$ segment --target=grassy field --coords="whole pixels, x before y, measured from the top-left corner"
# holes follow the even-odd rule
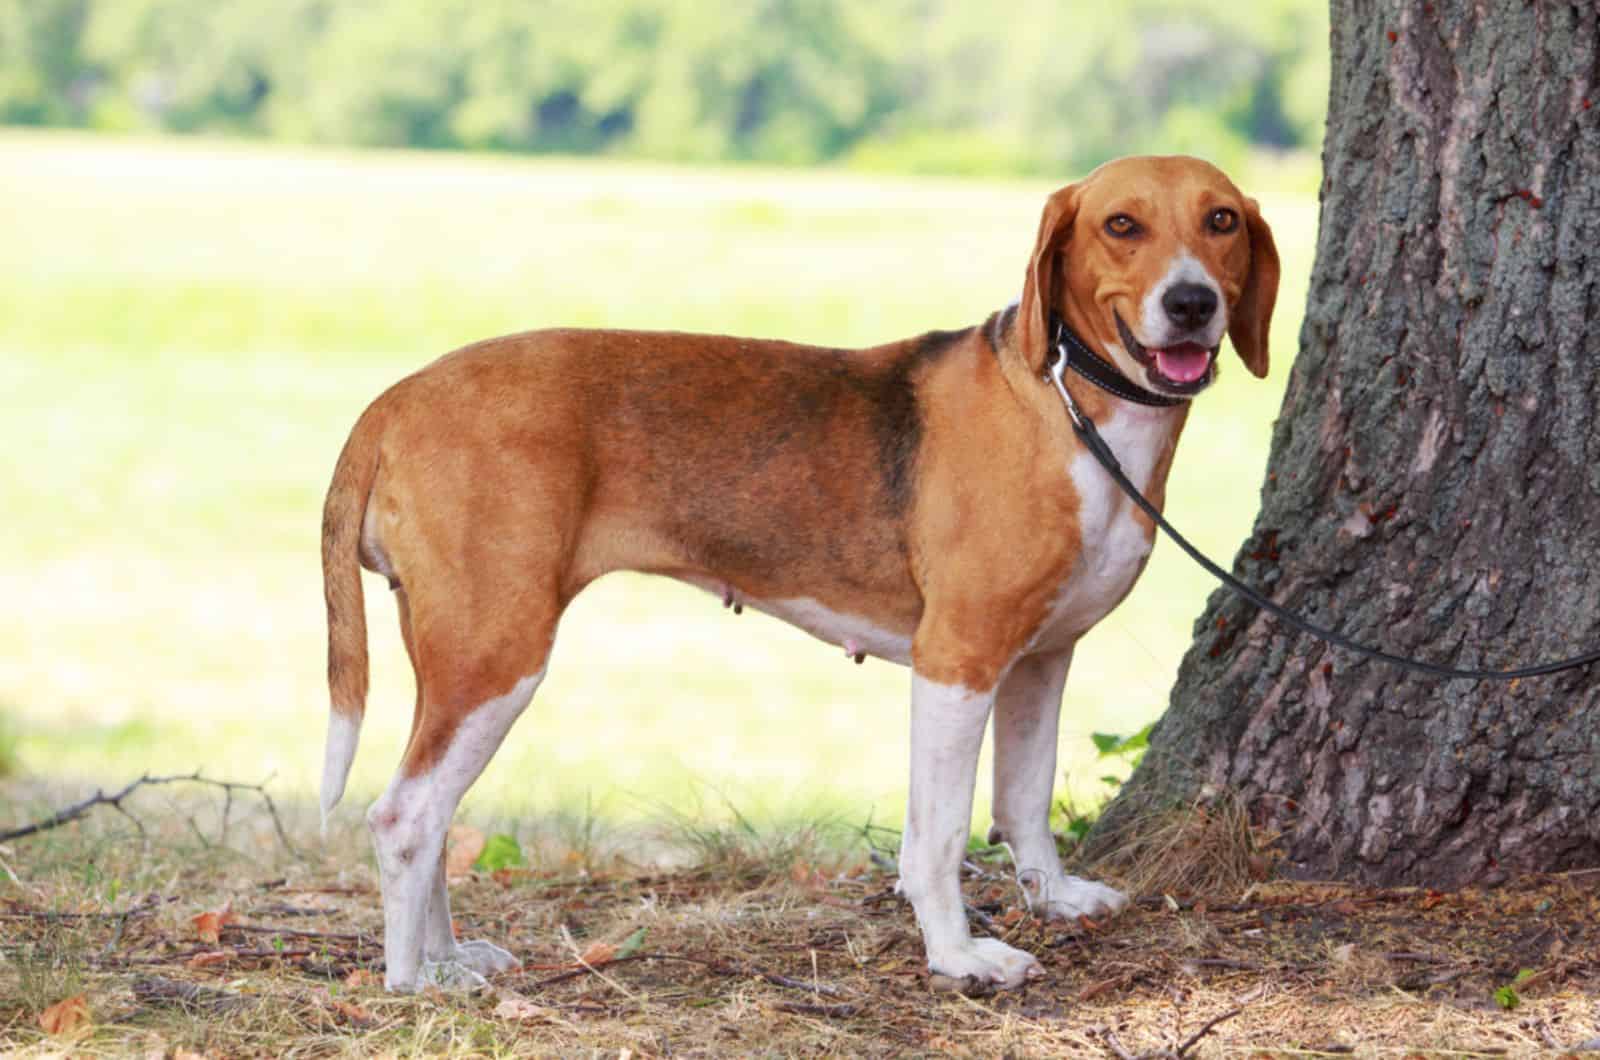
[[[358,412],[384,385],[453,346],[495,333],[551,325],[657,326],[860,345],[977,321],[1016,296],[1046,185],[392,153],[340,154],[202,142],[130,141],[0,133],[0,445],[0,703],[26,771],[107,784],[150,770],[192,770],[251,780],[273,773],[280,798],[309,797],[319,768],[326,701],[317,542],[321,497],[337,450]],[[735,805],[748,815],[897,822],[905,783],[907,673],[884,663],[850,666],[840,653],[761,616],[732,617],[705,595],[660,580],[615,576],[594,587],[569,613],[541,695],[468,801],[480,815],[517,817],[556,808],[613,818]],[[1315,204],[1299,171],[1254,185],[1285,261],[1271,380],[1257,384],[1233,362],[1193,416],[1171,483],[1169,513],[1207,549],[1230,557],[1250,524],[1271,422],[1295,345],[1315,229]],[[1132,597],[1081,646],[1065,700],[1062,791],[1090,800],[1101,787],[1088,732],[1131,732],[1158,714],[1208,586],[1206,577],[1164,543]],[[410,677],[382,584],[368,581],[376,680],[347,815],[386,780],[410,717]]]

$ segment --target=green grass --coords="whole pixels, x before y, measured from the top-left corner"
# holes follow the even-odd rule
[[[360,409],[387,384],[453,346],[498,332],[559,324],[680,328],[860,345],[978,321],[1016,296],[1047,185],[396,153],[343,154],[192,141],[127,141],[5,132],[0,146],[0,394],[5,394],[0,476],[0,704],[8,704],[23,769],[111,782],[147,770],[193,769],[247,780],[276,772],[275,793],[310,796],[319,770],[326,701],[317,541],[321,498],[337,450]],[[907,672],[884,663],[850,666],[840,652],[760,616],[733,617],[704,594],[659,580],[619,576],[600,582],[568,612],[544,689],[472,796],[490,813],[581,807],[612,817],[728,802],[757,817],[807,810],[894,822],[905,787]],[[1285,264],[1271,381],[1258,384],[1233,362],[1191,420],[1171,483],[1169,514],[1205,548],[1230,558],[1251,521],[1269,434],[1299,327],[1316,221],[1302,166],[1274,167],[1268,186],[1250,186],[1275,228]],[[1100,788],[1089,731],[1132,732],[1158,714],[1210,583],[1169,544],[1162,544],[1132,597],[1080,646],[1067,693],[1062,741],[1067,790],[1082,800]],[[379,789],[397,758],[410,717],[410,675],[381,582],[368,582],[375,685],[353,784],[359,796]]]

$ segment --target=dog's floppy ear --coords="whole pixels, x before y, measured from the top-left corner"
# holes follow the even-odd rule
[[[1269,328],[1278,290],[1280,274],[1279,258],[1270,228],[1262,217],[1257,201],[1246,198],[1245,203],[1245,218],[1251,254],[1250,271],[1242,291],[1230,317],[1229,334],[1235,349],[1251,373],[1260,379],[1267,375],[1269,363]]]
[[[1051,340],[1050,318],[1054,308],[1051,302],[1059,288],[1061,248],[1068,238],[1078,210],[1079,185],[1070,185],[1052,193],[1044,208],[1019,307],[1019,344],[1021,353],[1031,372],[1042,373],[1050,352]]]

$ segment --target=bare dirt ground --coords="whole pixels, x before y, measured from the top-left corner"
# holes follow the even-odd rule
[[[893,894],[893,877],[857,851],[794,834],[779,842],[700,842],[696,864],[671,871],[637,867],[595,844],[527,843],[536,867],[468,872],[451,888],[458,933],[506,944],[527,963],[477,995],[390,996],[381,991],[380,903],[370,861],[354,828],[292,855],[262,813],[245,814],[241,795],[225,832],[216,814],[175,797],[137,809],[146,834],[112,811],[0,847],[0,1052],[71,1056],[592,1055],[639,1057],[740,1055],[1184,1057],[1600,1055],[1600,871],[1520,879],[1495,889],[1447,893],[1266,881],[1228,893],[1144,892],[1128,914],[1106,923],[1045,924],[1027,915],[1001,861],[976,854],[964,883],[975,929],[1038,953],[1048,975],[1019,991],[980,998],[931,989],[911,910]],[[291,819],[287,833],[308,848],[314,830]]]

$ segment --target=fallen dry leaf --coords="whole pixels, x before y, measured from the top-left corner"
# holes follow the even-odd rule
[[[580,955],[580,961],[592,967],[609,963],[615,959],[617,955],[618,947],[614,944],[598,941],[589,945]]]
[[[236,950],[226,948],[224,949],[197,954],[189,959],[186,963],[188,968],[199,969],[226,962],[236,957]]]
[[[370,1026],[377,1022],[376,1016],[370,1011],[354,1003],[334,999],[329,1002],[334,1011],[351,1023],[361,1026]]]
[[[454,879],[467,876],[486,845],[487,839],[482,831],[469,825],[460,824],[451,827],[447,834],[447,849],[445,864],[447,878]]]
[[[85,994],[79,994],[56,1003],[48,1007],[38,1017],[39,1024],[45,1032],[53,1036],[69,1035],[90,1022],[91,1016]]]
[[[343,981],[345,989],[360,989],[380,984],[381,980],[378,974],[369,969],[357,968],[350,972]]]
[[[232,913],[231,902],[219,910],[204,912],[193,917],[192,922],[199,937],[203,941],[215,944],[219,942],[222,929],[237,920]]]
[[[494,870],[491,874],[491,878],[502,887],[508,887],[518,878],[531,877],[535,874],[531,869],[523,867],[505,867]]]
[[[494,1016],[501,1019],[523,1021],[543,1018],[545,1014],[544,1007],[523,998],[508,997],[497,1005],[493,1012]]]

